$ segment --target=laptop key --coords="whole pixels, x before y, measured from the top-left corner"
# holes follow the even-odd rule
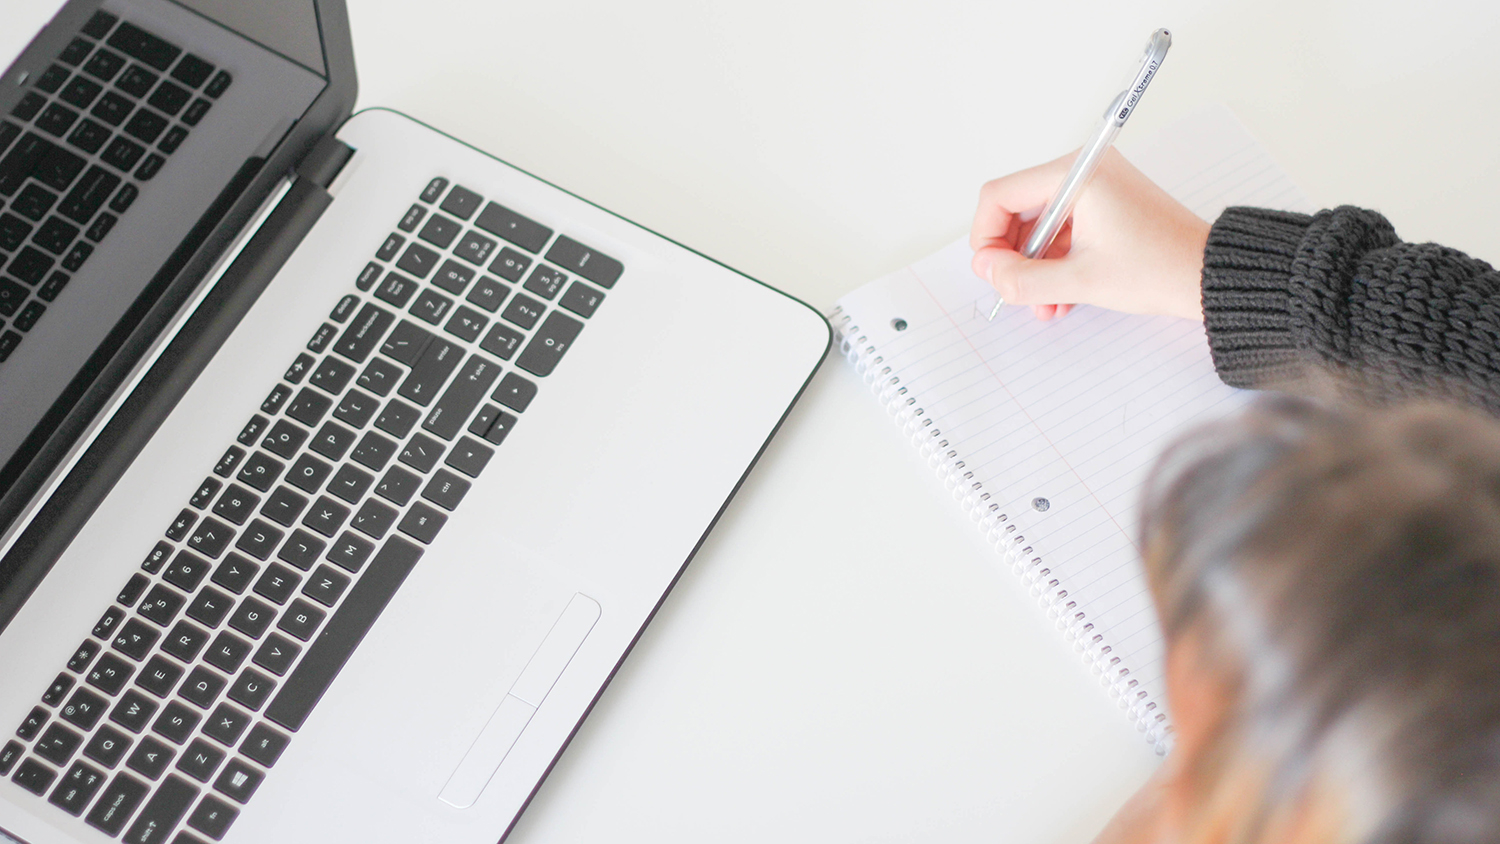
[[[307,531],[299,528],[293,532],[290,538],[283,544],[278,552],[278,558],[305,572],[313,565],[326,546],[325,542]]]
[[[134,733],[140,733],[148,726],[159,705],[132,689],[123,696],[110,713],[110,720],[124,727]]]
[[[392,272],[387,274],[385,278],[375,292],[375,297],[398,308],[404,307],[417,290],[417,283],[396,273]]]
[[[350,584],[350,578],[328,565],[322,565],[309,576],[301,591],[305,595],[325,606],[332,607]]]
[[[282,376],[284,380],[292,384],[299,384],[316,362],[313,356],[304,352],[300,353]]]
[[[220,70],[213,78],[204,89],[205,94],[216,99],[224,93],[232,83],[232,76],[226,71]]]
[[[234,759],[227,765],[214,784],[214,788],[237,802],[244,804],[251,798],[265,776],[240,759]]]
[[[197,520],[197,516],[192,510],[184,508],[164,532],[168,539],[180,541],[186,537]]]
[[[531,264],[532,259],[518,251],[509,247],[503,247],[490,267],[490,271],[511,282],[519,282]]]
[[[143,659],[160,636],[159,632],[135,619],[129,619],[111,642],[112,647],[138,663]],[[154,601],[148,595],[147,602],[154,610],[166,597],[159,597]],[[183,599],[173,596],[171,600],[180,605]],[[146,614],[147,604],[143,604],[142,615]],[[162,586],[157,588],[167,592]]]
[[[220,704],[205,724],[203,730],[204,734],[231,748],[249,725],[251,718],[228,704]]]
[[[547,318],[517,359],[517,367],[538,376],[547,376],[553,371],[563,355],[571,346],[583,327],[583,323],[554,311]]]
[[[436,325],[440,324],[448,313],[453,304],[453,300],[429,289],[423,290],[411,307],[410,313],[429,324]]]
[[[122,772],[116,775],[105,788],[86,818],[86,822],[110,836],[118,836],[126,823],[148,793],[148,787],[131,776]]]
[[[195,739],[184,752],[175,768],[200,782],[208,783],[223,761],[227,757],[227,753],[202,739]]]
[[[185,124],[189,126],[196,126],[210,109],[212,104],[209,101],[202,98],[198,98],[182,113],[180,120]]]
[[[83,742],[83,738],[80,734],[57,722],[53,722],[43,733],[33,747],[33,752],[44,759],[60,766],[66,764],[73,754]]]
[[[256,519],[245,529],[235,547],[260,560],[268,559],[285,534],[279,529],[260,519]]]
[[[429,471],[443,455],[444,447],[441,443],[419,432],[411,438],[403,449],[398,459],[404,464],[413,468],[422,473]]]
[[[239,669],[252,650],[252,644],[228,632],[224,631],[219,633],[205,655],[204,660],[210,665],[228,674],[232,674]]]
[[[202,799],[187,821],[188,826],[216,841],[221,840],[238,815],[238,809],[211,794]],[[188,836],[180,834],[178,838],[173,840],[172,844],[193,844],[194,839],[190,840]]]
[[[372,498],[366,501],[355,515],[351,522],[351,527],[377,540],[382,539],[395,522],[398,511]]]
[[[101,649],[100,644],[92,640],[85,640],[75,651],[66,665],[67,669],[76,673],[82,673],[88,666]]]
[[[517,418],[509,413],[501,412],[496,417],[494,421],[484,435],[485,440],[495,445],[500,445],[518,422]]]
[[[49,714],[47,710],[38,706],[33,708],[17,729],[16,736],[29,742],[36,737],[48,720]]]
[[[131,665],[112,653],[104,653],[86,675],[86,683],[112,696],[118,694],[134,673],[134,669]],[[53,760],[60,764],[66,760]]]
[[[181,49],[160,38],[125,21],[116,28],[107,41],[109,45],[159,71],[165,71],[181,53]]]
[[[414,203],[403,216],[401,220],[398,224],[398,229],[408,233],[412,232],[421,221],[426,214],[426,210],[422,205]]]
[[[376,257],[382,261],[389,261],[395,258],[407,240],[402,236],[392,233],[386,239],[379,248],[376,253]]]
[[[286,420],[282,419],[277,421],[260,444],[261,447],[280,457],[289,459],[298,451],[309,436],[308,431]]]
[[[132,743],[128,736],[108,725],[99,727],[84,749],[83,755],[109,768],[115,767],[129,750]]]
[[[271,633],[256,652],[251,661],[279,676],[284,676],[301,651],[301,647],[278,633]]]
[[[210,517],[205,517],[187,541],[188,546],[212,559],[216,559],[224,550],[234,533],[232,528]]]
[[[269,496],[265,504],[260,511],[262,515],[283,526],[292,526],[308,502],[307,497],[293,491],[287,487],[281,486]]]
[[[184,669],[162,656],[158,655],[152,657],[137,677],[136,685],[160,698],[165,698],[181,679]]]
[[[333,417],[357,429],[365,426],[378,408],[379,404],[378,400],[356,389],[348,392],[343,398],[334,412]]]
[[[137,64],[133,64],[115,81],[114,86],[137,98],[144,97],[159,78],[158,75],[144,68]]]
[[[624,267],[618,260],[598,252],[564,235],[560,235],[557,240],[547,252],[546,259],[608,289],[612,288],[622,273]]]
[[[226,695],[231,700],[242,705],[253,712],[259,710],[274,691],[277,685],[276,681],[251,668],[246,668],[231,685]],[[238,733],[227,743],[231,743],[238,739]]]
[[[191,663],[209,640],[209,634],[196,626],[186,621],[179,621],[168,634],[162,646],[164,652],[186,663]],[[160,682],[165,682],[165,678],[160,678]],[[179,669],[177,676],[181,674]]]
[[[349,515],[350,509],[325,495],[317,500],[304,517],[303,524],[316,532],[325,536],[331,537],[337,532]]]
[[[277,384],[262,403],[260,408],[262,412],[273,415],[277,413],[290,396],[292,392],[291,388],[283,384]]]
[[[176,775],[169,775],[150,797],[122,839],[127,844],[156,844],[167,836],[187,812],[200,792],[198,788]]]
[[[410,366],[418,360],[434,338],[432,334],[409,321],[403,320],[394,329],[381,347],[382,354],[403,364]]]
[[[354,432],[334,422],[330,421],[323,425],[311,442],[310,449],[320,455],[334,461],[340,461],[357,439],[358,435]],[[308,491],[316,491],[316,486]]]
[[[471,343],[477,341],[490,321],[478,312],[466,306],[461,306],[456,309],[443,330],[461,339]]]
[[[310,388],[304,387],[287,406],[287,416],[300,422],[310,427],[315,427],[332,406],[333,399]]]
[[[461,295],[464,289],[474,277],[474,271],[454,261],[449,260],[444,262],[432,280],[433,285],[455,295]]]
[[[499,374],[499,366],[478,355],[471,355],[455,379],[429,413],[423,423],[423,428],[445,440],[451,440],[458,434]]]
[[[420,279],[424,278],[436,268],[439,258],[438,253],[420,244],[414,242],[408,246],[402,256],[396,263],[396,267]]]
[[[545,264],[539,264],[532,272],[523,286],[523,288],[547,300],[552,300],[567,281],[567,275]]]
[[[49,802],[76,817],[81,815],[91,799],[104,783],[105,779],[104,773],[82,762],[77,762],[69,769],[49,798]]]
[[[285,604],[291,598],[301,581],[302,577],[289,568],[279,564],[271,564],[257,581],[254,588],[255,593],[279,605]]]
[[[395,318],[390,312],[373,304],[366,303],[347,327],[334,345],[335,352],[356,363],[363,362],[374,349]]]
[[[357,381],[359,386],[379,396],[388,395],[395,387],[404,372],[400,367],[381,356],[371,359]]]
[[[275,618],[276,612],[274,608],[253,597],[248,597],[242,600],[229,622],[230,627],[245,634],[253,639],[257,639],[263,635]]]
[[[209,572],[212,564],[187,551],[180,551],[174,558],[163,574],[163,580],[190,594],[195,591]]]
[[[580,282],[574,282],[564,294],[559,303],[561,307],[585,318],[591,317],[604,298],[603,294]]]
[[[438,177],[431,180],[421,193],[420,198],[423,202],[430,204],[437,201],[446,189],[449,181],[441,177]]]
[[[493,449],[471,437],[463,436],[444,460],[447,465],[472,478],[476,478],[493,455]]]
[[[400,507],[407,504],[420,486],[421,478],[399,466],[393,466],[387,472],[375,489],[376,494]]]
[[[176,753],[170,747],[152,736],[144,736],[126,761],[126,766],[148,778],[154,780],[160,777],[171,763]]]
[[[317,629],[326,616],[325,612],[304,599],[298,598],[288,608],[281,617],[277,625],[279,629],[304,642],[311,640]]]
[[[43,795],[56,777],[56,772],[33,759],[27,758],[17,769],[11,781],[39,796]]]
[[[430,544],[446,521],[448,517],[434,508],[422,502],[417,502],[403,518],[398,526],[398,530],[426,544]]]
[[[237,484],[231,483],[214,506],[213,513],[237,525],[242,525],[254,511],[260,500],[259,496]]]
[[[502,318],[524,329],[532,329],[545,310],[545,304],[522,294],[516,294],[501,314]]]
[[[48,706],[55,706],[62,701],[75,684],[74,678],[66,673],[59,673],[42,697],[42,702]]]
[[[350,453],[351,459],[374,471],[381,471],[396,452],[398,447],[397,443],[373,431],[367,431]]]
[[[351,465],[343,465],[329,483],[328,492],[350,504],[358,504],[375,479],[371,474]]]
[[[514,244],[531,253],[538,253],[551,237],[552,230],[497,203],[491,202],[485,206],[475,221],[475,225]]]
[[[337,327],[330,323],[322,323],[305,346],[308,350],[315,353],[320,353],[333,341],[337,331]]]
[[[442,210],[455,216],[462,220],[467,220],[484,200],[478,193],[456,184],[440,206]]]
[[[239,465],[246,455],[246,451],[236,446],[230,446],[213,469],[214,474],[224,477],[229,477]]]
[[[289,741],[288,737],[275,730],[264,723],[257,723],[250,731],[239,751],[248,758],[266,768],[273,767]]]
[[[384,268],[377,262],[369,262],[361,271],[356,279],[356,286],[359,291],[369,291],[379,277]]]
[[[463,351],[459,345],[440,337],[433,337],[420,357],[412,366],[411,372],[398,389],[398,395],[424,407],[433,401],[442,385],[462,361]]]
[[[503,360],[510,360],[521,343],[525,339],[523,334],[503,324],[495,323],[480,343],[480,349],[495,355]]]
[[[234,604],[235,599],[210,586],[201,590],[189,605],[185,613],[186,616],[199,622],[210,628],[217,628]]]
[[[423,227],[418,237],[436,246],[440,249],[446,249],[458,235],[462,229],[462,225],[440,214],[434,214]]]
[[[437,472],[422,492],[422,497],[449,511],[454,511],[471,486],[470,482],[450,471],[444,469]]]
[[[372,542],[349,531],[344,531],[329,550],[327,559],[347,571],[358,572],[376,548]]]
[[[476,265],[482,266],[489,258],[498,242],[482,236],[473,231],[467,231],[453,251],[457,256]]]
[[[126,614],[124,610],[115,606],[111,606],[104,613],[91,631],[94,636],[104,640],[111,637],[116,629],[124,619]]]
[[[537,386],[532,382],[513,373],[507,373],[500,383],[491,397],[506,407],[519,413],[525,411],[536,394]]]
[[[59,713],[63,719],[86,731],[92,729],[103,715],[108,703],[104,698],[87,689],[79,687],[74,692],[67,704],[62,707]]]
[[[203,481],[190,499],[189,505],[200,510],[205,509],[212,501],[222,487],[222,483],[211,476]],[[263,422],[263,418],[255,417]]]
[[[316,493],[331,471],[331,467],[327,464],[308,454],[302,454],[296,461],[286,475],[286,481],[297,488],[309,493]],[[325,423],[324,429],[333,423]]]
[[[193,669],[177,690],[177,695],[205,710],[210,706],[227,684],[227,680],[204,667],[200,666]]]
[[[488,276],[482,276],[466,298],[467,301],[491,313],[495,313],[508,295],[509,288],[495,279]]]
[[[17,741],[12,740],[5,743],[4,747],[0,749],[0,776],[8,775],[17,762],[24,754],[25,747]]]

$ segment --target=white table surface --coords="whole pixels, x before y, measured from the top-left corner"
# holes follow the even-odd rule
[[[1173,29],[1175,46],[1127,134],[1140,138],[1205,103],[1227,102],[1316,202],[1377,207],[1410,239],[1431,239],[1500,261],[1500,52],[1500,6],[1482,2],[1417,4],[1360,0],[1092,3],[637,0],[630,3],[349,0],[364,105],[385,104],[410,114],[827,310],[844,292],[927,253],[965,232],[981,181],[1067,152],[1081,141],[1157,25]],[[1022,844],[1086,842],[1157,761],[949,499],[843,361],[832,356],[516,828],[512,842],[742,842],[995,841]]]

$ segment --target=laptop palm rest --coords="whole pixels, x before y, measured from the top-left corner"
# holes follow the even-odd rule
[[[454,808],[466,809],[475,803],[545,698],[599,618],[601,610],[598,602],[580,593],[575,594],[451,776],[438,798]]]

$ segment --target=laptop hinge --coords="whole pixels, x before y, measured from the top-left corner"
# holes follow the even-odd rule
[[[297,175],[326,190],[330,188],[333,182],[355,153],[354,149],[332,135],[325,135],[302,160],[296,168]]]

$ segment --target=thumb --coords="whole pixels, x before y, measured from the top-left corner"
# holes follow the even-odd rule
[[[985,279],[1008,304],[1031,305],[1089,302],[1084,275],[1078,268],[1078,258],[1071,254],[1058,258],[1029,259],[1010,249],[987,247],[975,252],[973,267],[977,275]]]

